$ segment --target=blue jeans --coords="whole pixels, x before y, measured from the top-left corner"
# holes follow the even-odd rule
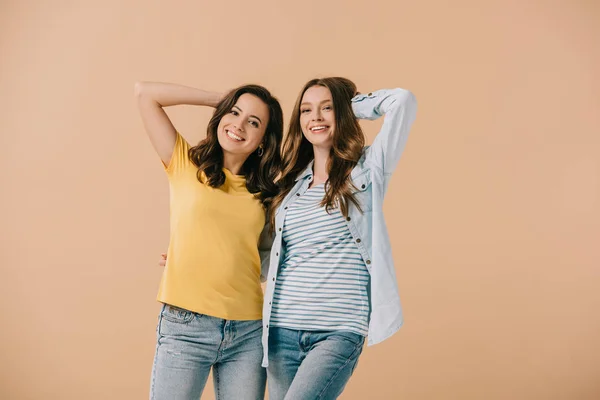
[[[269,365],[267,369],[268,377],[269,400],[295,400],[336,399],[342,392],[356,366],[363,347],[364,337],[354,333],[341,331],[325,332],[293,330],[275,327],[271,327],[269,339]]]
[[[151,381],[150,400],[169,400],[198,400],[203,392],[209,373],[212,367],[216,399],[243,399],[254,400],[263,399],[265,391],[266,371],[261,367],[262,353],[261,337],[262,331],[262,320],[240,321],[227,320],[196,313],[164,304],[160,314],[157,330],[157,343]]]

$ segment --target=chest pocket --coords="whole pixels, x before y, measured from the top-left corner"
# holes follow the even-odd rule
[[[354,187],[351,188],[351,189],[356,199],[359,203],[363,212],[372,211],[372,186],[370,170],[365,170],[351,180]]]

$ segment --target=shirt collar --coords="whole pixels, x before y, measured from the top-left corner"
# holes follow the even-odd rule
[[[304,179],[310,176],[312,176],[313,172],[313,166],[314,160],[311,160],[305,169],[296,177],[295,181],[297,181],[301,179]]]

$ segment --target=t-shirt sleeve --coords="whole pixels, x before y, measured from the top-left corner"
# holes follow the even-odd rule
[[[163,162],[163,166],[166,172],[169,177],[175,176],[185,170],[191,163],[191,161],[188,154],[190,147],[189,143],[178,133],[177,134],[176,141],[170,161],[168,165]]]

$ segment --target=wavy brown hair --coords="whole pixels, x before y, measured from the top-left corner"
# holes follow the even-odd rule
[[[300,122],[300,112],[303,96],[308,89],[314,86],[322,86],[328,88],[331,93],[336,126],[333,135],[333,143],[329,156],[327,167],[329,177],[325,185],[326,193],[321,205],[325,207],[327,212],[338,205],[344,217],[348,217],[348,206],[351,202],[361,210],[360,205],[353,194],[351,186],[350,175],[352,170],[356,165],[362,154],[365,143],[364,135],[352,108],[351,100],[357,93],[356,85],[348,79],[340,77],[328,77],[309,81],[304,87],[298,97],[291,118],[288,132],[284,140],[282,152],[283,158],[282,174],[279,182],[280,192],[275,197],[272,204],[273,209],[277,208],[295,184],[296,177],[303,171],[314,158],[313,146],[304,136]],[[274,212],[271,216],[272,227],[274,227]]]
[[[279,101],[264,87],[257,85],[245,85],[230,91],[218,104],[208,124],[206,138],[197,145],[189,149],[189,156],[191,160],[198,168],[197,177],[200,182],[204,182],[213,187],[218,188],[225,183],[225,175],[223,171],[223,150],[218,141],[217,130],[222,117],[231,111],[241,95],[248,93],[257,97],[266,104],[269,110],[269,120],[263,139],[263,154],[259,156],[258,149],[249,155],[242,167],[241,172],[246,178],[246,186],[249,192],[255,194],[262,203],[267,213],[267,221],[269,221],[272,208],[271,204],[278,191],[278,187],[275,182],[281,167],[281,155],[280,150],[283,134],[283,114]],[[202,172],[206,177],[205,181],[202,177]]]

